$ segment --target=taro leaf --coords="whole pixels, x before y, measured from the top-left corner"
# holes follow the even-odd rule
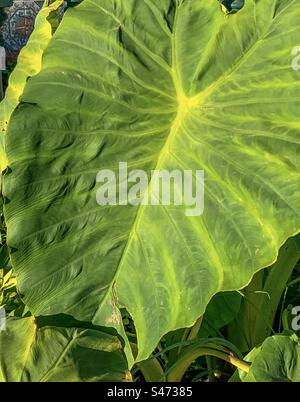
[[[139,352],[138,360],[146,360],[163,335],[178,328],[191,326],[204,311],[212,296],[218,292],[244,288],[256,271],[274,263],[280,247],[289,237],[300,231],[299,161],[300,75],[291,68],[291,51],[299,39],[300,2],[285,0],[249,0],[237,14],[226,16],[216,2],[184,0],[86,0],[67,13],[44,54],[42,71],[28,82],[21,103],[10,122],[6,144],[10,169],[4,177],[5,215],[12,263],[24,301],[36,315],[69,314],[78,319],[121,329],[120,307],[125,307],[133,318],[137,332]],[[205,170],[205,208],[202,216],[185,216],[186,206],[99,206],[96,202],[96,176],[100,169],[112,169],[117,173],[120,161],[128,162],[128,169],[159,170]]]
[[[277,335],[267,338],[263,343],[260,348],[256,348],[244,359],[247,361],[252,362],[249,373],[246,374],[238,369],[231,379],[231,382],[237,381],[248,382],[300,382],[300,339],[294,334],[289,336],[285,335]]]
[[[16,67],[10,76],[9,83],[4,100],[0,103],[0,167],[2,172],[7,166],[7,161],[4,150],[4,137],[10,117],[12,113],[19,103],[19,99],[22,94],[28,78],[40,72],[43,53],[49,42],[52,37],[53,32],[53,28],[52,24],[53,20],[53,15],[63,3],[63,0],[58,0],[50,4],[50,0],[47,0],[37,16],[35,23],[35,28],[26,46],[21,51],[18,58],[18,62]]]
[[[19,319],[9,318],[6,324],[6,330],[0,332],[0,382],[55,382],[59,381],[76,382],[122,381],[128,377],[126,360],[121,349],[122,345],[118,337],[100,331],[88,329],[46,327],[38,329],[33,317]]]

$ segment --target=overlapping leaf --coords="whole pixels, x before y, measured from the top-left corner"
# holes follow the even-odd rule
[[[214,296],[208,305],[203,318],[202,322],[199,336],[204,338],[211,336],[218,336],[221,328],[229,324],[238,314],[240,309],[242,297],[240,294],[231,292],[233,293],[220,293]]]
[[[0,382],[76,382],[123,381],[128,377],[126,360],[121,350],[123,346],[117,337],[96,330],[88,329],[47,327],[37,328],[34,317],[7,320],[6,330],[0,331]]]
[[[63,0],[55,0],[52,4],[47,0],[37,16],[35,23],[35,28],[26,46],[21,51],[19,56],[17,65],[10,76],[8,89],[7,88],[4,100],[0,103],[0,167],[2,172],[7,166],[7,162],[4,147],[5,139],[4,137],[10,117],[12,113],[19,103],[19,99],[22,94],[28,78],[36,74],[40,71],[41,67],[43,53],[53,35],[53,27],[54,17],[53,13],[55,13],[63,3]]]

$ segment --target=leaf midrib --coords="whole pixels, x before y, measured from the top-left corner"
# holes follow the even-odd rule
[[[125,246],[114,276],[105,297],[103,298],[102,303],[105,303],[106,298],[110,295],[112,295],[112,288],[117,282],[118,277],[121,273],[123,264],[131,245],[135,231],[146,205],[140,205],[137,212],[133,223],[132,228],[129,234],[128,240]],[[171,38],[172,50],[172,61],[171,74],[173,78],[174,86],[176,90],[177,95],[183,92],[181,81],[179,78],[178,68],[176,60],[176,51],[175,34],[178,15],[178,10],[181,6],[176,3],[176,9],[174,19],[174,23],[173,30]],[[174,137],[176,133],[178,128],[174,130],[175,125],[179,115],[179,110],[176,116],[170,129],[170,133],[167,137],[167,139],[163,147],[157,162],[155,169],[158,169],[162,162],[162,155],[169,146],[171,140],[169,139]],[[103,307],[100,305],[93,316],[93,321],[99,311]],[[148,190],[151,184],[151,180],[150,179],[148,188]],[[132,312],[129,313],[133,316]]]

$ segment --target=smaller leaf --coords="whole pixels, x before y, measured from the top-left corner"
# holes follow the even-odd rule
[[[300,382],[300,340],[294,333],[290,335],[277,335],[267,338],[260,347],[252,350],[244,360],[252,362],[249,373],[245,374],[239,370],[234,374],[230,381],[255,382]]]
[[[48,327],[38,328],[34,317],[18,319],[12,318],[7,319],[5,331],[0,332],[0,382],[55,382],[59,381],[78,382],[121,381],[128,379],[127,364],[122,349],[122,345],[118,337],[102,331],[78,328],[64,328]]]

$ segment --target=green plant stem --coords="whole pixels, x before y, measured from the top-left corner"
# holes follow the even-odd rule
[[[173,342],[175,343],[179,342],[183,342],[186,340],[194,340],[198,335],[201,325],[203,318],[201,315],[195,323],[191,328],[180,329],[176,331],[173,335]],[[182,350],[183,345],[179,345],[178,349],[173,349],[170,351],[168,361],[169,359],[169,364],[172,365],[177,359]]]
[[[294,268],[300,256],[300,252],[296,246],[295,239],[291,238],[281,248],[276,262],[266,270],[258,272],[244,291],[245,297],[243,300],[241,309],[237,318],[228,326],[228,339],[238,347],[241,351],[245,352],[252,349],[264,341],[273,331],[272,327],[282,294],[286,288],[288,282]],[[263,284],[263,278],[267,272],[267,278]]]
[[[254,275],[250,283],[243,291],[243,297],[239,313],[235,319],[228,325],[227,332],[228,339],[239,348],[242,352],[246,352],[252,349],[253,337],[253,329],[255,325],[256,316],[260,313],[257,305],[260,298],[267,298],[267,295],[255,293],[263,289],[263,282],[264,272],[260,271]]]
[[[206,362],[208,370],[208,377],[210,382],[215,382],[214,374],[213,363],[213,357],[211,356],[206,356]]]
[[[201,316],[196,322],[192,328],[191,329],[189,334],[187,338],[187,340],[192,340],[196,338],[197,338],[198,334],[200,330],[203,318],[203,316]]]
[[[265,282],[263,290],[269,294],[270,298],[262,298],[259,308],[260,314],[257,314],[254,331],[255,335],[254,340],[254,346],[264,341],[265,338],[270,335],[270,327],[272,327],[282,294],[284,292],[293,270],[297,263],[300,257],[300,253],[293,238],[287,241],[280,251],[277,261],[270,269],[270,271]]]
[[[184,375],[190,365],[198,358],[202,356],[213,356],[225,361],[246,372],[249,372],[250,365],[246,362],[229,353],[223,352],[214,348],[204,347],[199,348],[191,347],[186,349],[184,353],[180,356],[177,362],[172,365],[169,369],[167,373],[167,382],[181,382]]]
[[[159,360],[152,356],[146,361],[144,361],[137,363],[137,366],[143,375],[144,378],[146,382],[155,382],[159,381],[163,376],[164,378],[164,372]],[[133,343],[131,343],[131,347],[134,355],[136,356],[138,351],[137,349],[137,345]]]
[[[292,306],[288,306],[288,308],[284,309],[281,314],[281,320],[283,328],[283,330],[290,331],[292,330],[291,325],[292,319],[291,314]]]
[[[184,342],[188,334],[188,332],[187,328],[183,329],[179,329],[177,330],[169,337],[168,342],[169,345],[175,344],[179,344],[180,345],[176,348],[172,348],[169,353],[168,356],[168,363],[171,365],[177,360],[179,352],[181,349],[182,342]]]

